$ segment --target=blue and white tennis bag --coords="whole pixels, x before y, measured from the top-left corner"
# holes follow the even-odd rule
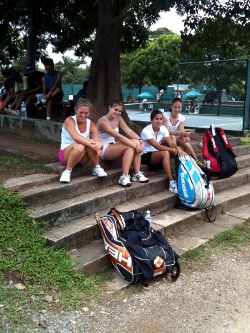
[[[204,172],[197,164],[195,159],[188,155],[183,156],[176,156],[175,161],[175,166],[177,183],[178,191],[178,196],[182,204],[186,206],[191,208],[195,208],[199,209],[208,208],[212,206],[214,202],[214,191],[212,183],[210,178],[209,173]]]

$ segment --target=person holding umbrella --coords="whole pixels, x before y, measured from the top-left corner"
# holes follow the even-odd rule
[[[165,117],[164,115],[163,120],[163,125],[168,129],[173,142],[179,146],[183,147],[184,150],[196,160],[196,162],[199,166],[203,166],[204,165],[197,157],[196,153],[195,153],[193,148],[190,143],[190,132],[186,131],[184,127],[185,127],[185,116],[181,114],[183,103],[181,98],[174,98],[171,105],[170,112],[167,112]]]

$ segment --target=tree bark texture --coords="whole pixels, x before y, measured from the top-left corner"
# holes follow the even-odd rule
[[[93,111],[91,115],[91,119],[96,122],[99,118],[107,112],[109,102],[116,100],[122,101],[123,100],[122,96],[120,74],[120,47],[121,31],[124,17],[128,4],[128,0],[97,0],[98,12],[97,31],[93,56],[91,64],[87,97],[93,105]]]
[[[41,2],[32,0],[31,2],[30,0],[30,13],[29,28],[27,42],[27,50],[26,61],[27,63],[32,62],[30,63],[35,63],[35,57],[38,43],[37,42],[38,23],[39,17],[40,3]]]

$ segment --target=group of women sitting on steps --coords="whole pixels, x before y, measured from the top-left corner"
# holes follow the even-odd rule
[[[122,156],[122,174],[117,183],[125,187],[131,186],[131,181],[143,183],[147,183],[150,180],[140,171],[141,163],[146,164],[150,170],[164,170],[169,180],[169,191],[177,193],[177,186],[173,176],[170,163],[170,159],[176,155],[191,155],[200,163],[190,143],[190,132],[185,131],[184,127],[185,123],[185,117],[181,114],[182,106],[182,100],[176,97],[172,102],[171,107],[171,111],[167,113],[166,117],[158,110],[151,111],[151,123],[143,129],[140,136],[129,127],[121,116],[124,109],[122,102],[116,101],[110,103],[108,113],[99,119],[96,125],[89,118],[91,106],[86,100],[79,99],[75,108],[75,115],[67,118],[63,124],[61,136],[61,146],[58,154],[59,160],[66,167],[60,178],[60,182],[69,184],[72,170],[78,164],[86,164],[89,160],[92,165],[92,175],[100,177],[104,177],[108,175],[99,164],[99,160],[114,160]],[[130,177],[129,170],[132,164],[134,172]],[[124,133],[124,135],[120,133],[120,128]]]

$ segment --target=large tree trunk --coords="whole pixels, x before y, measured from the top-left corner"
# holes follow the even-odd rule
[[[37,41],[36,43],[37,36],[38,22],[39,18],[40,2],[38,1],[33,1],[33,0],[28,2],[30,11],[30,17],[28,34],[27,45],[27,49],[26,62],[36,63],[35,62],[35,56],[37,48]]]
[[[122,97],[120,71],[120,42],[123,20],[128,4],[128,0],[97,0],[98,10],[98,14],[97,31],[93,56],[91,64],[87,97],[93,105],[93,111],[91,115],[91,119],[96,122],[99,118],[107,112],[109,102],[116,100],[123,101]]]

